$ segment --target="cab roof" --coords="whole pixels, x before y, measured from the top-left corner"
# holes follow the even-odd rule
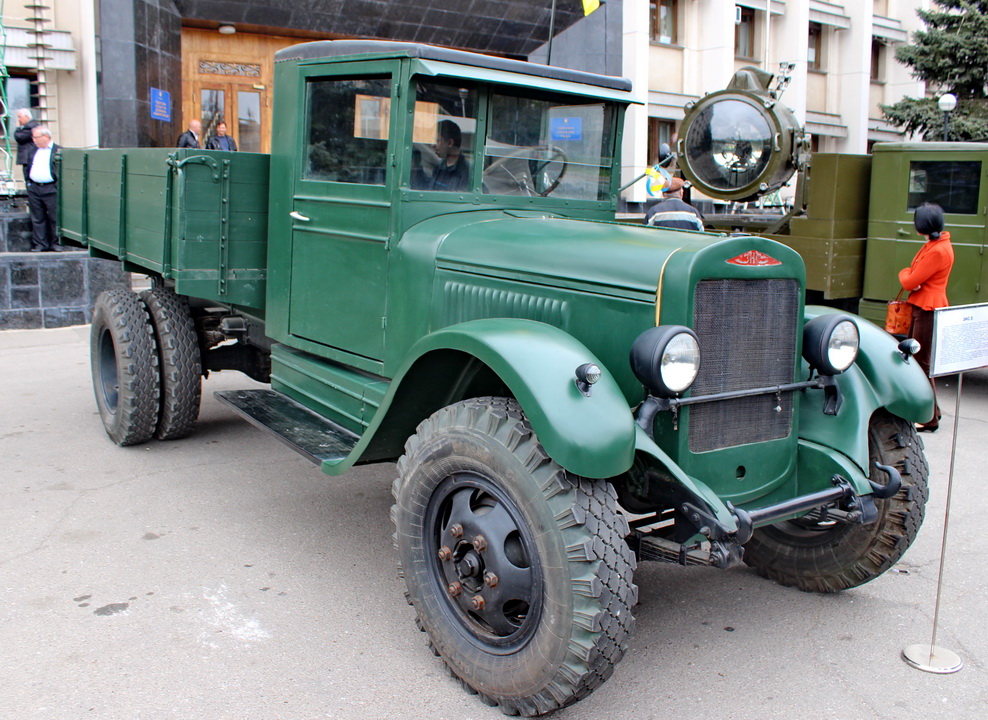
[[[332,59],[353,56],[367,58],[407,57],[510,72],[554,80],[559,80],[628,92],[632,89],[631,81],[626,78],[602,75],[553,66],[541,65],[518,60],[429,45],[403,42],[363,40],[332,40],[311,42],[292,46],[279,51],[275,55],[275,62]]]

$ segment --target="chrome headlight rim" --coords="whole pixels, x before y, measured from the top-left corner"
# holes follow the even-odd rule
[[[633,343],[630,353],[630,363],[635,376],[655,396],[669,398],[679,397],[692,386],[698,375],[701,359],[698,337],[689,327],[678,325],[656,326],[645,331]]]
[[[843,373],[855,363],[860,350],[860,331],[854,319],[846,314],[834,313],[817,316],[805,324],[803,334],[803,356],[810,366],[822,375],[834,376]]]

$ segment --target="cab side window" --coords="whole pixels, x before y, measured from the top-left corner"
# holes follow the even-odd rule
[[[978,214],[979,208],[981,169],[981,161],[912,161],[910,166],[908,205],[907,209],[911,212],[925,202],[935,203],[941,206],[945,213],[958,214]]]
[[[427,81],[418,81],[416,91],[410,187],[414,189],[454,192],[470,191],[471,169],[473,165],[476,122],[477,93],[475,89],[455,84]]]
[[[315,79],[308,81],[306,91],[306,157],[303,166],[303,178],[309,180],[378,185],[385,185],[387,165],[391,102],[391,78]]]

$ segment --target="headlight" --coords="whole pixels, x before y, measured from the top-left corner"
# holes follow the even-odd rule
[[[673,397],[679,395],[690,387],[696,378],[700,365],[700,355],[697,337],[693,331],[684,326],[660,326],[646,331],[638,337],[631,348],[630,361],[633,372],[642,384],[654,394],[663,397]]]
[[[859,331],[854,321],[849,316],[838,314],[829,314],[816,317],[804,325],[803,340],[803,355],[812,368],[824,375],[835,375],[843,372],[851,366],[857,357],[859,346]]]

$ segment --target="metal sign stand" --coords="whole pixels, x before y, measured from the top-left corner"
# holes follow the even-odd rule
[[[906,663],[917,669],[932,673],[947,674],[959,671],[963,666],[963,662],[957,654],[949,650],[936,646],[937,629],[941,602],[942,588],[949,520],[957,434],[960,411],[960,403],[963,380],[963,372],[958,375],[958,381],[954,420],[952,432],[952,441],[941,552],[932,635],[929,645],[924,643],[912,644],[903,649],[902,656]]]
[[[959,373],[953,427],[942,544],[931,643],[911,644],[902,650],[902,657],[907,664],[922,671],[941,674],[954,673],[963,668],[963,662],[957,654],[936,645],[947,541],[961,399],[964,371],[988,367],[988,303],[937,309],[934,313],[933,345],[931,350],[930,377]]]

